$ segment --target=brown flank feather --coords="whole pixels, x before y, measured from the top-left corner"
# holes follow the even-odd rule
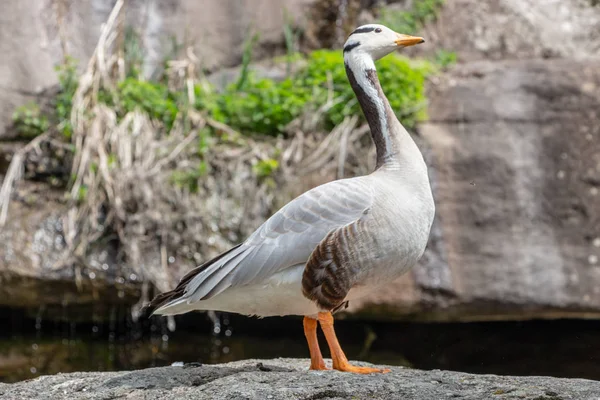
[[[315,302],[322,310],[335,311],[341,308],[348,293],[355,283],[358,269],[352,267],[353,262],[346,253],[351,247],[351,243],[356,242],[358,223],[356,222],[329,233],[314,250],[309,259],[303,272],[302,291],[305,297]]]

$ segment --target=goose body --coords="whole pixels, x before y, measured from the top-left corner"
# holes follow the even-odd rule
[[[328,233],[349,225],[358,225],[356,236],[344,242],[340,251],[350,254],[352,264],[358,266],[355,281],[344,301],[355,299],[401,275],[414,265],[423,253],[429,232],[433,204],[425,189],[420,195],[400,185],[395,185],[390,176],[398,173],[390,171],[379,171],[367,176],[335,181],[315,188],[289,203],[270,218],[241,245],[231,252],[236,256],[213,264],[189,282],[188,287],[200,286],[154,311],[164,315],[178,314],[194,310],[216,310],[257,316],[316,315],[319,310],[318,304],[303,295],[302,282],[307,262],[315,248],[321,243]],[[425,209],[420,206],[423,199],[428,200],[432,207]],[[241,268],[252,265],[256,268],[245,271]],[[210,291],[216,289],[220,293],[211,295]]]
[[[362,296],[400,276],[415,265],[425,250],[434,215],[434,204],[426,166],[421,153],[409,134],[402,126],[391,109],[377,78],[374,61],[397,48],[420,43],[423,39],[398,34],[381,25],[366,25],[355,30],[344,46],[344,59],[348,77],[369,124],[377,152],[377,169],[369,175],[330,182],[312,189],[293,200],[273,215],[242,243],[187,274],[174,290],[157,296],[150,305],[155,314],[170,315],[196,310],[216,310],[258,316],[303,315],[312,358],[311,369],[323,369],[324,365],[313,339],[313,321],[320,321],[332,350],[334,368],[359,372],[360,368],[351,366],[343,367],[345,358],[338,347],[331,347],[335,337],[330,313],[348,301]]]

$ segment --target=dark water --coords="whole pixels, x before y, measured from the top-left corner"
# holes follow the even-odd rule
[[[19,312],[9,310],[2,313],[4,329],[0,333],[0,382],[11,382],[57,372],[126,370],[184,362],[216,363],[250,358],[307,357],[308,353],[303,335],[301,318],[277,318],[257,319],[221,314],[216,325],[204,314],[198,313],[177,319],[177,330],[170,332],[163,318],[133,324],[125,310],[117,312],[108,322],[93,324],[85,323],[45,321],[42,317],[26,318]],[[400,365],[424,369],[446,369],[477,373],[524,375],[543,375],[600,379],[600,321],[575,320],[439,324],[435,323],[371,323],[343,320],[335,323],[339,339],[349,358],[381,364]],[[328,349],[323,341],[321,349]]]

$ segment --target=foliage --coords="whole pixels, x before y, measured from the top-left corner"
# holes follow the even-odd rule
[[[454,52],[449,51],[442,49],[441,49],[436,52],[435,57],[435,63],[441,67],[442,68],[446,68],[455,64],[456,64],[457,60],[457,54]]]
[[[48,112],[43,111],[39,104],[32,102],[17,108],[13,114],[12,119],[15,127],[20,136],[31,138],[37,136],[50,128],[51,122],[56,124],[59,130],[68,138],[72,131],[70,123],[70,116],[72,105],[72,100],[78,84],[77,69],[77,63],[73,58],[67,57],[64,64],[60,65],[55,68],[59,84],[59,91],[53,103],[54,109]]]
[[[295,75],[278,82],[271,79],[257,78],[248,70],[222,93],[218,93],[210,86],[195,85],[196,104],[191,105],[201,111],[207,112],[212,118],[246,134],[255,133],[274,135],[283,134],[288,124],[308,110],[314,111],[326,103],[332,94],[336,102],[321,115],[324,126],[329,129],[338,124],[346,117],[352,115],[362,115],[346,76],[341,51],[319,50],[308,55],[305,60],[306,66]],[[136,109],[143,111],[164,128],[164,132],[169,132],[178,116],[186,106],[187,98],[183,92],[171,90],[166,83],[158,81],[146,81],[130,76],[118,84],[116,93],[101,92],[100,100],[115,108],[121,117]],[[426,77],[432,70],[431,65],[423,62],[416,63],[397,55],[390,55],[377,62],[380,80],[392,107],[403,124],[411,128],[423,116],[424,86]],[[58,69],[61,90],[56,100],[56,116],[51,116],[68,138],[71,132],[70,117],[73,94],[77,86],[75,63],[71,61]],[[28,135],[35,136],[49,127],[48,118],[41,114],[38,106],[30,105],[15,112],[15,124]],[[445,65],[453,61],[453,53],[442,53],[440,57],[440,64]]]
[[[97,100],[112,107],[119,119],[132,111],[139,110],[148,115],[153,122],[159,135],[169,134],[178,118],[186,125],[189,107],[205,113],[214,120],[225,124],[243,134],[285,135],[289,123],[307,113],[315,115],[325,129],[330,129],[339,124],[348,116],[358,115],[362,117],[362,113],[347,79],[341,51],[319,50],[305,56],[290,52],[285,61],[290,63],[293,57],[300,67],[295,73],[280,81],[256,77],[249,68],[252,46],[257,37],[252,37],[247,43],[240,78],[220,93],[206,82],[194,86],[195,104],[188,104],[188,95],[185,89],[175,89],[165,81],[147,81],[136,77],[137,67],[111,91],[101,88]],[[416,62],[394,54],[377,61],[379,78],[391,105],[404,125],[410,127],[425,116],[425,101],[424,86],[426,77],[433,69],[432,64],[425,62]],[[36,136],[55,125],[62,132],[66,139],[70,138],[72,130],[70,119],[73,98],[77,85],[76,62],[71,58],[57,69],[60,90],[52,113],[44,114],[38,105],[32,104],[19,108],[14,115],[15,126],[26,136]],[[199,135],[197,154],[200,158],[198,166],[173,172],[171,180],[174,184],[188,188],[193,192],[198,191],[198,182],[206,175],[207,167],[203,157],[211,145],[211,128],[205,128]],[[258,178],[268,178],[279,168],[278,162],[274,159],[264,159],[254,165],[253,170]],[[455,57],[452,52],[439,53],[437,62],[443,66],[453,62]],[[78,197],[84,199],[86,195],[84,187]],[[126,43],[135,43],[133,38]]]
[[[284,22],[283,29],[286,47],[286,67],[287,77],[291,74],[292,67],[292,63],[296,54],[297,54],[296,47],[300,34],[298,31],[293,29],[293,21],[292,17],[288,14],[287,10],[284,10]]]
[[[118,88],[119,114],[123,115],[134,110],[139,109],[145,112],[154,120],[162,122],[167,131],[171,129],[179,111],[178,100],[182,98],[181,93],[170,91],[167,85],[159,82],[151,82],[129,77],[119,83]],[[109,97],[106,95],[105,99],[110,103]]]
[[[259,161],[253,166],[253,170],[257,177],[261,178],[265,178],[271,176],[276,171],[279,166],[279,162],[277,160],[269,158],[270,159],[264,159]]]
[[[197,88],[197,108],[208,110],[215,119],[243,132],[276,135],[284,132],[286,125],[307,110],[314,110],[326,103],[330,84],[336,104],[324,112],[323,120],[325,127],[330,128],[340,123],[347,116],[356,114],[362,115],[346,76],[342,54],[338,51],[320,50],[308,55],[307,66],[296,75],[279,82],[268,79],[259,79],[249,75],[241,91],[232,85],[223,93],[205,93]],[[423,108],[425,78],[432,69],[428,63],[412,63],[404,57],[392,55],[378,61],[378,71],[382,85],[392,106],[403,123],[410,127],[423,116],[423,112],[415,111]]]
[[[38,104],[32,102],[17,108],[13,114],[12,118],[14,126],[20,136],[27,138],[32,138],[39,135],[44,132],[49,128],[50,124],[47,116],[42,114],[40,107]]]
[[[239,90],[243,88],[247,80],[249,71],[249,67],[252,57],[252,53],[253,47],[259,39],[259,34],[255,34],[245,41],[244,48],[242,59],[242,62],[240,76],[236,85],[236,89]]]
[[[189,189],[191,193],[196,193],[199,189],[199,183],[200,179],[206,176],[208,172],[208,165],[205,161],[198,163],[198,166],[194,169],[184,171],[178,170],[174,171],[171,176],[171,179],[174,184],[181,187],[185,187]]]
[[[66,138],[70,138],[72,133],[72,129],[70,121],[73,97],[78,86],[77,61],[73,58],[67,57],[62,65],[57,66],[56,69],[60,90],[57,96],[55,104],[55,114],[54,118],[57,122],[58,128]]]
[[[426,23],[435,19],[438,12],[444,3],[444,0],[414,0],[412,6],[409,10],[398,10],[385,7],[379,8],[379,23],[385,25],[398,32],[410,34],[416,32]]]
[[[209,110],[214,118],[242,132],[249,133],[277,134],[283,132],[287,124],[302,113],[305,106],[310,100],[310,94],[305,88],[297,86],[291,78],[279,83],[269,79],[256,79],[250,76],[242,91],[238,91],[233,87],[228,88],[224,93],[198,97],[197,106]]]
[[[124,46],[123,53],[125,58],[124,63],[127,69],[126,75],[130,77],[139,77],[141,74],[145,56],[145,52],[143,46],[139,33],[132,27],[126,27],[124,35]]]

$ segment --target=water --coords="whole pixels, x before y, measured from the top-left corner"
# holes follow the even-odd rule
[[[177,319],[177,329],[172,333],[163,318],[136,324],[127,319],[127,310],[112,310],[110,320],[87,323],[44,321],[39,314],[29,319],[15,311],[0,313],[11,330],[0,332],[0,382],[11,382],[59,372],[127,370],[168,365],[177,362],[219,363],[249,358],[308,357],[300,318],[276,318],[256,319],[217,313],[210,318],[205,314],[196,313]],[[349,358],[363,360],[379,364],[401,365],[424,369],[448,369],[468,372],[513,375],[543,375],[600,379],[600,343],[597,339],[600,322],[572,320],[454,324],[422,323],[369,323],[343,320],[336,323],[339,339]],[[321,346],[327,358],[326,345],[323,341]]]

